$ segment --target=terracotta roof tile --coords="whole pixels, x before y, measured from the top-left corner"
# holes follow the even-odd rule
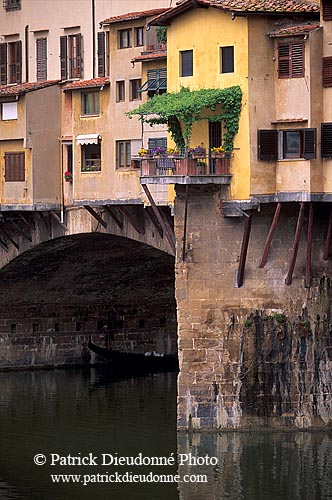
[[[60,80],[52,80],[48,81],[44,81],[32,82],[17,84],[12,84],[8,85],[0,86],[0,96],[16,96],[41,89],[58,84]]]
[[[274,37],[281,37],[291,35],[304,35],[312,31],[320,28],[320,24],[318,23],[309,23],[307,24],[291,25],[280,27],[277,28],[268,33],[269,36]]]
[[[166,8],[158,8],[160,9],[155,9],[137,12],[132,12],[108,18],[100,22],[100,25],[107,25],[119,22],[129,21],[158,15],[170,9]]]
[[[152,52],[142,53],[141,55],[137,56],[130,61],[132,62],[138,62],[149,61],[158,59],[162,59],[167,57],[167,51],[165,50],[160,50],[162,51]]]
[[[99,77],[94,79],[86,80],[79,80],[68,83],[66,83],[63,87],[63,91],[68,91],[85,88],[95,88],[105,86],[110,84],[110,80],[109,77]]]

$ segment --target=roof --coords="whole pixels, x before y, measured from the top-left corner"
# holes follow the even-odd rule
[[[167,11],[156,16],[149,24],[154,25],[167,25],[172,18],[192,8],[197,7],[206,8],[211,7],[234,13],[252,14],[257,13],[282,14],[319,14],[320,9],[320,5],[318,0],[235,0],[183,0],[174,7],[167,10]]]
[[[309,33],[309,32],[320,28],[320,24],[318,23],[308,23],[306,24],[290,25],[276,28],[267,34],[271,37],[281,37],[290,35],[294,36],[295,35],[305,35]]]
[[[100,25],[108,25],[120,22],[130,21],[144,18],[154,16],[161,14],[166,11],[170,9],[166,8],[158,8],[160,9],[145,10],[147,11],[132,12],[112,17],[106,19],[100,22]]]
[[[99,88],[110,84],[110,80],[109,77],[99,77],[94,79],[86,80],[78,80],[68,83],[65,84],[63,88],[64,91],[78,90],[82,89],[91,88]]]
[[[38,90],[58,84],[61,80],[53,80],[51,81],[42,81],[25,83],[17,84],[12,84],[0,86],[0,96],[17,96],[26,94],[26,93]]]
[[[161,59],[163,59],[167,57],[167,51],[165,50],[162,50],[158,51],[142,53],[141,55],[135,57],[130,61],[133,62],[140,62],[151,61]]]

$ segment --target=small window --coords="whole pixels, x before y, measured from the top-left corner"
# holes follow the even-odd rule
[[[106,33],[104,32],[98,32],[97,35],[97,50],[98,72],[98,77],[102,77],[106,76],[106,51],[105,47]]]
[[[292,42],[290,43],[283,43],[279,44],[278,49],[278,74],[279,78],[295,78],[304,77],[304,42]]]
[[[332,57],[328,56],[323,58],[322,71],[322,81],[323,87],[332,87]]]
[[[131,101],[136,100],[141,100],[141,93],[137,91],[140,89],[141,85],[141,79],[132,79],[134,80],[130,80],[130,99]]]
[[[149,138],[148,141],[148,149],[151,150],[158,148],[167,148],[167,137],[162,137],[158,138]]]
[[[130,167],[131,163],[131,142],[129,141],[117,141],[116,144],[116,164],[117,168],[119,168]]]
[[[193,51],[191,50],[187,50],[185,51],[181,51],[180,54],[180,64],[181,72],[180,76],[185,77],[189,76],[193,76]]]
[[[82,159],[81,172],[90,172],[101,171],[101,144],[87,144],[82,146]]]
[[[21,8],[21,0],[3,0],[3,5],[5,10],[7,11],[20,10]]]
[[[332,123],[322,123],[321,126],[321,157],[324,158],[332,158]]]
[[[7,103],[2,103],[2,117],[1,115],[2,120],[13,120],[17,119],[17,102],[5,102]]]
[[[13,152],[11,153],[5,153],[5,182],[20,182],[25,181],[25,152]]]
[[[225,47],[221,47],[221,73],[233,73],[234,71],[234,47],[232,46],[227,46]]]
[[[117,81],[116,84],[116,102],[121,102],[125,101],[125,81]]]
[[[142,27],[139,27],[135,28],[135,46],[143,46],[144,42],[144,38],[143,36],[144,32],[144,28]]]
[[[21,40],[16,42],[12,42],[8,43],[8,61],[9,79],[8,83],[21,83],[22,75],[22,44]]]
[[[127,48],[131,47],[132,45],[132,31],[133,30],[129,29],[118,30],[118,46],[120,49]]]
[[[82,93],[81,96],[82,111],[82,115],[99,115],[100,113],[100,92],[90,92],[86,93]]]
[[[316,129],[298,129],[294,130],[258,130],[258,160],[271,161],[287,159],[311,159],[316,158]]]
[[[40,38],[36,40],[36,69],[37,67],[36,75],[37,81],[40,81],[47,80],[47,38]]]
[[[166,92],[167,88],[167,68],[160,68],[158,69],[151,69],[147,71],[147,79],[144,83],[138,90],[139,93],[143,92],[147,92],[148,97],[152,97],[157,94],[161,94]]]
[[[326,21],[332,21],[332,0],[322,0],[322,4],[323,20]]]

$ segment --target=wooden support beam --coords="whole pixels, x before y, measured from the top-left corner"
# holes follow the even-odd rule
[[[14,240],[12,238],[7,232],[7,231],[0,226],[0,233],[2,233],[7,240],[11,242],[16,249],[19,250],[19,246],[17,242]]]
[[[163,231],[154,213],[152,208],[150,206],[146,206],[145,208],[145,212],[147,216],[157,231],[160,237],[163,238]]]
[[[300,207],[297,224],[296,230],[294,238],[294,242],[293,246],[291,259],[287,275],[285,281],[286,285],[291,285],[292,281],[293,272],[295,267],[298,251],[301,233],[302,228],[304,219],[305,205],[304,201],[300,205]]]
[[[162,228],[174,254],[176,253],[175,238],[173,230],[172,230],[168,224],[164,219],[162,214],[155,203],[153,198],[147,186],[148,185],[143,184],[142,186],[149,201],[158,221]]]
[[[48,234],[49,238],[52,238],[52,230],[50,224],[50,220],[45,220],[46,217],[48,218],[48,213],[46,213],[46,216],[43,213],[44,212],[38,212],[40,217],[40,219],[46,230]]]
[[[139,222],[125,207],[121,205],[117,205],[118,210],[122,213],[122,214],[134,228],[138,233],[143,235],[145,234],[145,230],[144,228]]]
[[[35,226],[28,220],[26,216],[21,213],[19,213],[19,216],[20,218],[28,228],[32,231],[36,230],[35,229]]]
[[[274,235],[277,225],[280,212],[281,208],[281,204],[280,201],[277,205],[271,225],[267,238],[265,243],[261,260],[259,266],[259,268],[264,268],[270,248]]]
[[[52,216],[59,225],[66,231],[68,231],[68,229],[66,225],[62,222],[61,221],[60,217],[54,212],[50,211],[51,216]]]
[[[0,239],[0,247],[2,247],[8,254],[9,249],[7,245],[4,240]]]
[[[102,218],[92,207],[88,206],[84,206],[84,208],[100,223],[105,229],[107,226],[107,224]]]
[[[14,221],[9,221],[9,222],[24,238],[30,242],[32,242],[32,237],[25,231]]]
[[[115,209],[109,205],[105,205],[104,207],[105,209],[111,217],[112,219],[121,230],[123,227],[123,222],[120,220],[115,212]]]
[[[332,209],[330,215],[329,219],[327,235],[325,243],[325,245],[323,257],[324,260],[328,260],[329,258],[329,252],[331,244],[332,236]]]
[[[247,253],[251,231],[252,221],[252,212],[246,218],[243,237],[241,248],[241,251],[238,271],[237,276],[237,284],[238,288],[242,287],[244,280],[244,275]]]
[[[309,208],[309,213],[308,226],[307,237],[306,260],[306,273],[305,286],[308,287],[310,286],[312,273],[312,259],[311,261],[312,255],[312,232],[314,213],[314,208],[313,203],[310,203]]]
[[[183,242],[182,255],[182,259],[183,263],[185,261],[186,251],[186,247],[187,227],[188,209],[189,189],[189,185],[186,185],[185,200],[184,222],[184,227]]]

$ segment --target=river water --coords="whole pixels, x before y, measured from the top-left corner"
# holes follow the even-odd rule
[[[131,500],[332,500],[332,435],[328,432],[313,433],[305,432],[206,433],[190,435],[184,433],[176,434],[176,374],[170,373],[123,379],[113,379],[104,369],[0,373],[0,500],[51,500],[97,500],[102,499]],[[179,476],[179,482],[170,483],[148,482],[152,475],[156,480],[163,476]],[[110,478],[127,480],[144,475],[147,482],[110,482]],[[163,465],[141,464],[155,457],[162,457],[169,462]],[[119,463],[120,457],[133,457],[137,464]],[[33,458],[37,456],[36,461],[46,460],[45,465],[36,465]]]

